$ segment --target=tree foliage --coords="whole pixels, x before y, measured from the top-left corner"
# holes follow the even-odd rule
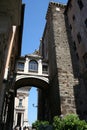
[[[67,115],[63,118],[59,118],[61,117],[55,116],[54,119],[53,124],[54,130],[87,130],[87,124],[84,120],[80,120],[78,116],[74,114],[69,114],[71,115]]]
[[[32,125],[32,128],[36,128],[34,129],[39,130],[40,127],[43,126],[49,125],[49,122],[47,121],[40,121],[39,120],[35,121]]]

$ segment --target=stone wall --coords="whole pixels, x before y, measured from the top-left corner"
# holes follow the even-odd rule
[[[49,110],[51,114],[51,118],[52,118],[56,115],[65,115],[68,113],[76,113],[83,118],[84,118],[86,112],[86,108],[87,100],[86,92],[83,80],[79,72],[79,64],[78,59],[75,52],[73,44],[73,40],[71,34],[70,25],[69,25],[67,16],[65,13],[65,9],[66,7],[67,6],[56,3],[52,3],[52,1],[49,5],[46,17],[47,21],[45,30],[42,41],[48,41],[48,54],[49,72],[50,87],[49,90],[49,106],[50,110]],[[43,39],[46,38],[46,40]]]
[[[48,51],[49,67],[50,83],[50,87],[51,85],[49,92],[50,103],[52,115],[52,118],[54,115],[58,115],[62,114],[64,115],[68,113],[75,113],[75,105],[74,101],[73,86],[75,85],[74,80],[72,65],[71,56],[68,41],[67,31],[66,28],[65,17],[64,13],[65,7],[57,4],[56,5],[52,3],[50,6],[49,11],[47,15],[47,21],[48,27],[47,25],[48,35]]]

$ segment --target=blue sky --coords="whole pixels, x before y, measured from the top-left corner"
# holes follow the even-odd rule
[[[22,45],[22,51],[21,55],[29,54],[34,52],[35,50],[39,48],[40,40],[43,34],[44,29],[46,21],[45,18],[48,6],[48,5],[51,0],[23,0],[23,3],[25,3],[25,7],[24,24],[23,34]],[[34,104],[36,105],[37,100],[36,100],[37,98],[36,89],[33,88],[30,92],[29,101],[29,120],[30,124],[36,120],[37,118],[37,109],[31,105]],[[55,2],[67,3],[67,0],[52,0]]]

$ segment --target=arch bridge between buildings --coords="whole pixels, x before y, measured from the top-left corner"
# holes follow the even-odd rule
[[[48,108],[50,108],[46,105],[48,105],[47,101],[48,99],[47,94],[49,86],[49,79],[48,70],[48,66],[47,62],[44,62],[40,56],[34,55],[28,55],[24,57],[21,57],[17,60],[16,69],[15,86],[14,84],[15,95],[16,93],[18,88],[29,86],[30,87],[35,87],[39,88],[38,91],[38,119],[45,120],[45,116],[46,117],[48,112],[47,109]]]
[[[15,84],[14,88],[15,90],[21,87],[28,86],[34,86],[41,89],[47,89],[49,86],[48,66],[47,62],[43,62],[42,58],[41,57],[41,56],[36,55],[32,54],[34,55],[26,55],[25,57],[21,57],[17,60],[16,69],[16,75]]]
[[[40,75],[39,76],[33,75],[31,75],[27,74],[29,75],[23,74],[19,74],[16,76],[15,89],[21,88],[19,87],[30,86],[34,86],[41,89],[47,89],[49,86],[49,82],[48,78]]]

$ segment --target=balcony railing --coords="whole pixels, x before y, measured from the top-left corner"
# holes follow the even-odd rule
[[[44,74],[48,74],[48,71],[44,71],[43,69],[42,73]]]
[[[16,106],[16,108],[14,109],[23,110],[26,108],[24,106]]]

